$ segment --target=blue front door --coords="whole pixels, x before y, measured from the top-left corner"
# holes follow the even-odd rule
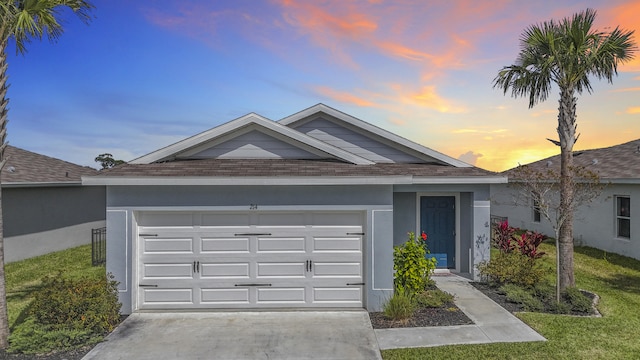
[[[456,236],[455,231],[455,196],[424,196],[420,198],[420,230],[428,235],[427,244],[432,256],[438,259],[437,268],[455,268],[455,240]]]

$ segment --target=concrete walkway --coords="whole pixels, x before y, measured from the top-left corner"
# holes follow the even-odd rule
[[[374,329],[381,350],[399,348],[422,347],[463,344],[474,344],[504,342],[518,342],[545,341],[547,340],[516,317],[469,284],[469,280],[453,274],[432,276],[439,289],[455,295],[455,303],[475,324],[468,325],[441,327],[406,328],[394,329]]]

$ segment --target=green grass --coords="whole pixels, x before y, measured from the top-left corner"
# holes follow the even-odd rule
[[[5,270],[9,324],[12,331],[26,319],[26,309],[33,299],[35,292],[41,287],[41,279],[48,275],[55,275],[62,271],[65,276],[70,278],[87,277],[97,278],[105,274],[105,267],[92,267],[91,262],[91,245],[85,245],[79,247],[7,264]]]
[[[445,346],[441,347],[386,350],[381,353],[386,360],[410,359],[467,359],[471,358],[496,359],[637,359],[640,353],[640,343],[637,330],[640,326],[640,261],[586,247],[575,247],[575,269],[576,285],[580,288],[597,293],[600,297],[599,311],[603,314],[603,318],[583,318],[537,313],[521,313],[516,315],[546,338],[548,342],[468,345]],[[540,249],[548,254],[542,260],[551,265],[555,262],[555,246],[544,242]]]

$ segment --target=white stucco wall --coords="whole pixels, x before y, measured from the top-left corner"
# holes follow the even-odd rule
[[[628,184],[611,184],[605,188],[602,195],[589,204],[583,206],[577,210],[574,219],[574,239],[576,245],[584,245],[635,258],[640,260],[640,217],[640,185]],[[537,231],[554,237],[553,227],[544,219],[539,223],[533,222],[533,209],[531,205],[527,206],[514,204],[515,190],[505,185],[491,185],[491,215],[507,217],[511,226]],[[627,240],[616,236],[616,213],[615,196],[629,196],[631,201],[631,238]]]

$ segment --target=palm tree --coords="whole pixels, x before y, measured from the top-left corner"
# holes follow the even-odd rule
[[[26,45],[33,39],[41,40],[44,36],[53,42],[61,36],[63,29],[58,19],[64,9],[71,9],[83,22],[88,23],[91,19],[89,12],[94,6],[85,0],[0,0],[0,173],[7,160],[4,156],[4,151],[7,145],[6,138],[6,131],[8,107],[7,91],[8,87],[6,71],[8,66],[6,52],[10,40],[14,40],[17,53],[26,54]],[[4,266],[4,247],[1,198],[0,192],[0,348],[4,349],[8,347],[9,326],[8,322]]]
[[[505,95],[510,88],[514,97],[529,96],[529,108],[547,99],[553,83],[557,85],[560,92],[557,134],[560,141],[551,140],[560,147],[561,157],[560,186],[560,200],[557,243],[558,247],[558,290],[561,291],[568,287],[575,286],[573,258],[573,218],[574,202],[572,165],[573,161],[573,147],[578,139],[576,117],[576,93],[580,94],[585,90],[592,92],[590,77],[605,79],[610,83],[617,72],[618,65],[632,59],[636,48],[633,38],[633,31],[622,30],[617,27],[609,32],[600,31],[592,28],[597,12],[591,8],[558,22],[553,20],[530,26],[521,35],[521,50],[514,65],[503,67],[494,80],[493,86],[502,89]]]

